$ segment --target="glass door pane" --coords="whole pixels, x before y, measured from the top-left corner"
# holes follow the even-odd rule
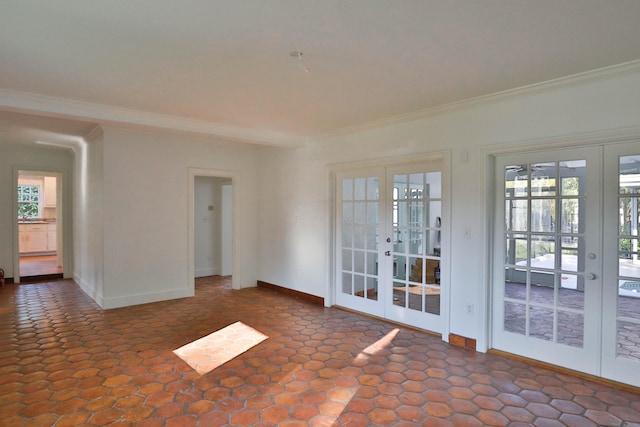
[[[640,262],[639,258],[640,248],[638,244],[640,181],[640,155],[632,155],[619,157],[618,204],[619,218],[618,253],[618,269],[617,276],[618,286],[616,310],[616,356],[640,362]]]
[[[496,159],[496,194],[502,196],[496,201],[494,275],[493,330],[493,347],[509,352],[594,374],[599,368],[601,262],[600,258],[601,216],[600,182],[602,178],[600,167],[600,148],[588,148],[503,156]]]
[[[565,345],[582,347],[584,342],[584,238],[580,233],[586,212],[580,209],[585,197],[586,160],[569,161],[522,164],[511,164],[504,166],[505,222],[504,245],[507,249],[504,267],[505,273],[503,330]]]
[[[443,209],[442,190],[442,173],[436,165],[435,170],[431,170],[427,167],[396,168],[388,172],[391,200],[391,232],[392,250],[390,254],[393,263],[392,272],[392,288],[390,289],[389,318],[411,324],[424,329],[440,331],[441,293],[441,246]]]
[[[346,307],[376,315],[382,315],[383,311],[378,302],[379,297],[380,275],[382,268],[379,263],[379,237],[381,224],[380,219],[380,176],[372,173],[338,175],[338,186],[337,211],[338,215],[337,242],[339,246],[336,258],[337,274],[337,290],[336,299],[338,304]]]

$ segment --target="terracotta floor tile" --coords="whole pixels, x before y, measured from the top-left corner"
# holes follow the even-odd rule
[[[256,288],[231,291],[229,278],[213,277],[197,279],[195,297],[105,311],[100,309],[71,280],[0,287],[0,307],[7,307],[0,320],[0,426],[125,426],[157,427],[176,426],[325,426],[329,427],[386,425],[396,427],[421,426],[596,426],[640,424],[640,395],[510,359],[451,346],[430,335],[336,309],[319,307],[269,290]],[[226,357],[201,375],[172,352],[238,322],[266,336],[261,342],[251,341],[243,331],[226,330],[220,342],[203,342],[192,358],[204,366],[223,353]]]

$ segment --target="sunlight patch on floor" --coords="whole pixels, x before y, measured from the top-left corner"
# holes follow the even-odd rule
[[[207,336],[201,338],[175,350],[173,352],[195,370],[198,374],[203,375],[238,356],[268,338],[267,336],[241,322],[236,322]]]

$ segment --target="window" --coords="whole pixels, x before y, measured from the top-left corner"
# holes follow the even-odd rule
[[[22,218],[27,217],[31,218],[40,216],[40,185],[18,185],[18,217]]]

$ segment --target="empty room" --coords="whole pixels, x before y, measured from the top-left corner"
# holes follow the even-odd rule
[[[0,0],[0,425],[5,426],[376,426],[640,426],[640,2],[633,0],[337,0],[87,1]]]

